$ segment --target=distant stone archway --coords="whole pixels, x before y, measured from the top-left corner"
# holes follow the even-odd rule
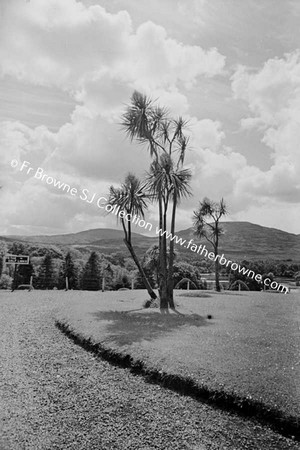
[[[228,289],[230,290],[234,290],[234,288],[238,286],[238,290],[242,290],[242,288],[245,288],[245,290],[250,291],[249,287],[244,282],[240,280],[237,280],[235,281],[230,285]]]
[[[183,278],[183,279],[179,281],[176,285],[174,289],[178,289],[181,285],[185,283],[189,283],[189,284],[194,286],[196,288],[194,289],[199,289],[197,285],[191,280],[187,278]]]

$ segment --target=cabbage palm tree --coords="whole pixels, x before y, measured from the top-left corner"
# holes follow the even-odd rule
[[[133,216],[144,218],[144,211],[147,207],[147,203],[149,199],[149,195],[146,192],[144,187],[139,179],[133,174],[129,173],[126,177],[124,183],[118,188],[111,186],[109,193],[108,204],[118,209],[117,220],[120,218],[125,237],[124,242],[128,249],[138,269],[144,284],[150,296],[154,301],[157,297],[151,286],[137,257],[132,244],[132,220]]]
[[[193,213],[195,235],[200,238],[204,237],[213,247],[214,252],[215,256],[215,281],[216,289],[219,293],[220,289],[219,274],[219,262],[217,257],[218,253],[219,241],[220,237],[223,233],[223,230],[219,222],[222,217],[227,214],[227,207],[222,197],[220,203],[214,202],[207,198],[204,198],[202,202],[200,202],[198,210]]]
[[[166,109],[156,105],[146,96],[138,92],[134,92],[131,99],[131,103],[123,115],[121,124],[130,139],[147,146],[152,160],[147,182],[147,186],[158,204],[159,220],[159,228],[163,232],[159,235],[160,275],[159,291],[160,295],[160,305],[162,312],[166,312],[169,306],[174,307],[173,298],[173,289],[171,281],[173,274],[173,251],[171,251],[169,265],[167,261],[167,246],[166,235],[162,233],[166,231],[169,205],[173,201],[173,206],[171,214],[171,232],[175,233],[176,210],[181,197],[188,195],[188,182],[191,177],[190,171],[182,168],[184,161],[188,140],[184,133],[187,123],[180,117],[176,119],[170,118]],[[174,250],[174,242],[170,240],[170,249]]]

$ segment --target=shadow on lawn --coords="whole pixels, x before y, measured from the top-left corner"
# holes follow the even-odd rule
[[[212,295],[208,293],[196,290],[194,291],[183,291],[177,294],[178,297],[191,297],[204,298],[208,298],[212,297]]]
[[[92,314],[95,319],[101,321],[101,320],[110,321],[106,328],[112,340],[118,343],[118,345],[129,345],[135,342],[139,342],[143,340],[152,340],[162,335],[179,327],[188,326],[194,326],[199,327],[208,325],[207,319],[197,314],[185,315],[180,315],[172,313],[167,315],[163,315],[158,312],[149,312],[137,313],[138,309],[134,311],[126,311],[122,312],[118,311],[100,311]]]
[[[177,294],[178,297],[182,297],[201,298],[208,298],[213,296],[214,295],[222,296],[227,295],[233,295],[238,296],[245,295],[239,291],[220,291],[222,292],[211,291],[212,293],[210,294],[206,292],[196,290],[194,291],[187,291]]]

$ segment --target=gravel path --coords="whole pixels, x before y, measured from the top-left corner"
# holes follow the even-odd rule
[[[8,294],[0,293],[1,367],[0,371],[1,427],[0,450],[37,449],[94,449],[101,450],[112,449],[141,450],[154,449],[207,450],[260,449],[269,450],[300,449],[298,444],[254,423],[218,410],[144,381],[141,377],[132,375],[128,370],[115,367],[95,357],[74,344],[54,327],[54,313],[59,303],[44,299],[39,301],[35,295],[17,292]]]

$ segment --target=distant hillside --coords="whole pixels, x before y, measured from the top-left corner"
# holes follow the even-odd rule
[[[300,261],[300,236],[277,229],[265,227],[247,222],[224,222],[221,224],[225,234],[220,238],[220,248],[219,253],[223,253],[227,258],[230,257],[236,260],[245,259],[253,260],[256,259],[279,259],[283,260],[290,259],[294,261]],[[188,240],[194,238],[192,227],[177,233],[177,235]],[[201,242],[206,243],[202,239]]]
[[[274,259],[300,261],[300,235],[296,235],[279,230],[265,227],[247,222],[222,222],[224,233],[220,241],[220,253],[224,253],[227,259],[232,258],[233,260],[250,259]],[[9,241],[20,241],[35,244],[65,246],[88,250],[97,250],[107,254],[119,251],[128,252],[123,242],[123,231],[112,229],[93,229],[71,234],[47,236],[4,236],[0,238]],[[138,254],[142,254],[153,244],[157,243],[157,237],[148,237],[137,233],[133,233],[133,241]],[[193,233],[192,227],[187,229],[176,232],[178,236],[188,241],[193,238],[197,242]],[[176,245],[176,252],[191,252],[182,246]]]
[[[34,243],[50,244],[61,245],[76,245],[91,244],[98,241],[105,240],[114,240],[123,239],[124,235],[122,230],[108,229],[104,228],[102,229],[96,229],[88,230],[76,233],[65,234],[61,235],[47,235],[29,236],[25,236],[11,235],[6,237],[12,240],[16,240]]]
[[[61,235],[44,235],[30,236],[12,235],[0,237],[2,239],[8,242],[17,241],[30,244],[48,246],[54,245],[62,248],[65,247],[72,247],[81,251],[86,250],[92,251],[93,250],[108,254],[120,251],[128,252],[123,240],[124,238],[124,234],[122,230],[100,228],[98,229],[86,230],[81,232]],[[132,237],[137,253],[138,254],[142,254],[154,243],[156,243],[157,239],[141,235],[133,232]]]

